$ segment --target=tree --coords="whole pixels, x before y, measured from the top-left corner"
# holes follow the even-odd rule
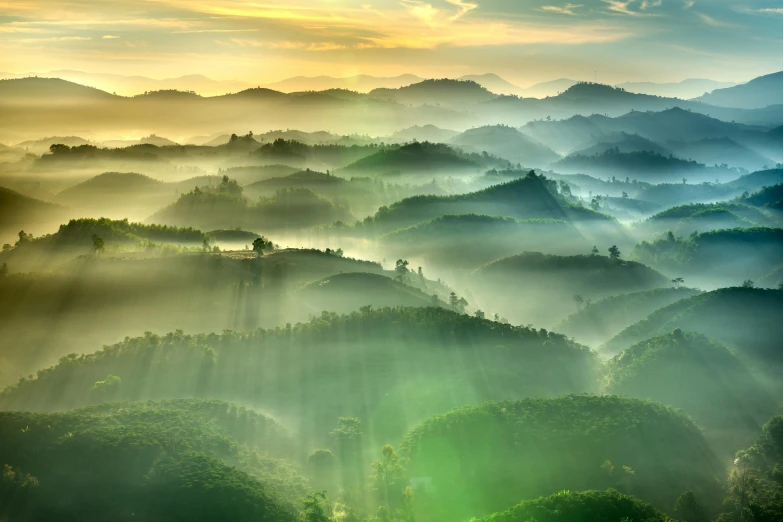
[[[3,244],[2,249],[3,252],[8,251],[12,249],[13,248],[11,244],[5,243],[7,244]]]
[[[449,296],[449,303],[453,311],[457,311],[459,300],[459,299],[455,293],[456,292],[451,292]]]
[[[476,318],[481,319],[485,319],[485,312],[484,312],[481,310],[477,310],[474,314]]]
[[[373,472],[370,479],[370,484],[373,491],[377,492],[380,503],[393,513],[396,508],[400,503],[401,499],[402,487],[405,481],[404,474],[405,470],[393,446],[387,444],[382,449],[382,459],[372,463]]]
[[[591,251],[591,255],[596,256],[594,255],[599,255],[600,252],[599,249],[595,246],[594,245]]]
[[[257,238],[253,242],[253,249],[259,256],[263,255],[264,251],[272,246],[272,242],[262,236]]]
[[[21,230],[18,234],[19,239],[16,244],[18,247],[18,245],[26,243],[32,240],[33,238],[32,234],[28,234],[23,230]]]
[[[50,153],[55,154],[66,152],[70,150],[70,147],[66,145],[62,144],[52,144],[49,148]]]
[[[673,279],[670,282],[674,284],[676,288],[677,288],[681,287],[679,286],[684,283],[684,279],[682,277],[678,277]]]
[[[581,310],[582,305],[584,304],[584,300],[583,296],[577,294],[573,296],[573,300],[574,300],[577,306],[578,310]]]
[[[361,424],[358,419],[350,417],[339,417],[337,428],[330,433],[335,442],[336,453],[342,470],[342,486],[344,490],[352,490],[359,485],[363,473],[362,456],[362,442],[363,436],[361,428]]]
[[[468,303],[463,297],[460,297],[458,301],[457,302],[457,307],[460,313],[464,313]]]
[[[609,257],[612,259],[619,260],[621,256],[621,253],[619,249],[616,245],[613,245],[608,249],[609,253]]]
[[[395,271],[399,280],[402,281],[408,273],[408,267],[409,263],[407,260],[397,259],[395,266]]]
[[[590,207],[595,211],[598,211],[600,208],[600,203],[598,197],[594,198],[593,198],[590,203]]]
[[[622,198],[625,199],[629,198],[628,194],[626,193],[628,192],[623,191],[622,194]]]
[[[3,263],[1,267],[0,265],[0,277],[4,277],[8,275],[9,273],[9,269],[7,263]]]
[[[709,518],[704,512],[698,502],[695,495],[692,491],[686,491],[677,498],[674,511],[680,521],[687,522],[709,522]]]
[[[309,455],[307,463],[313,483],[313,486],[319,489],[331,490],[335,483],[336,473],[336,459],[333,453],[327,449],[316,449]]]
[[[92,240],[93,250],[97,253],[103,252],[105,247],[104,239],[96,234],[92,234]]]
[[[741,284],[742,288],[746,288],[751,289],[755,287],[755,282],[749,279],[747,280],[746,280]]]
[[[783,281],[779,281],[777,287],[778,290],[783,290]]]
[[[306,495],[302,500],[303,508],[300,514],[300,520],[303,522],[328,522],[332,520],[332,506],[327,500],[325,492],[321,491]]]
[[[433,294],[431,297],[430,302],[431,300],[431,306],[435,307],[439,307],[440,305],[440,300],[437,294]]]

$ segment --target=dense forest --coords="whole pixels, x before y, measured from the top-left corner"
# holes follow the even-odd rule
[[[55,77],[0,79],[0,372],[0,522],[96,521],[435,522],[775,522],[783,520],[783,167],[782,105],[749,106],[745,87],[692,100],[564,79],[534,88],[520,88],[493,74],[449,78],[301,77],[279,82],[290,90],[193,77],[131,80],[157,86],[122,96]],[[402,1],[400,6],[437,27],[457,27],[475,6],[454,0],[437,7]],[[288,20],[289,10],[317,25],[347,23],[340,5],[326,18],[298,5],[279,12],[257,4],[260,14]],[[655,20],[661,2],[603,2],[619,19],[625,10]],[[348,36],[285,51],[332,55]],[[537,14],[583,15],[593,8],[571,5],[538,7]],[[353,50],[387,45],[364,29]],[[176,35],[194,39],[204,21],[193,18]],[[223,46],[260,47],[241,38],[215,35]],[[236,86],[219,94],[175,85]],[[737,97],[742,106],[708,104]],[[756,95],[775,102],[774,89]],[[131,45],[118,36],[102,43]],[[422,33],[423,45],[442,46]]]

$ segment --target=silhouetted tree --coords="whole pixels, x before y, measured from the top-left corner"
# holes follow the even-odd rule
[[[484,312],[481,310],[477,310],[474,314],[476,318],[481,319],[485,319],[485,312]]]
[[[741,286],[743,287],[741,288],[754,288],[755,286],[755,282],[749,279],[743,282]]]
[[[599,249],[595,246],[594,245],[591,251],[591,255],[599,255],[600,252]]]
[[[301,522],[330,522],[332,519],[332,507],[326,497],[325,492],[321,491],[306,495],[302,500],[303,508],[300,514],[300,518]]]
[[[12,249],[13,248],[11,244],[5,243],[7,244],[3,244],[2,249],[3,252],[8,251]]]
[[[409,263],[407,260],[397,259],[395,266],[395,271],[399,280],[402,281],[408,273],[408,267]]]
[[[7,263],[3,263],[1,267],[0,265],[0,277],[4,277],[8,275],[9,273],[9,269]]]
[[[577,294],[573,296],[573,300],[574,300],[577,306],[578,310],[581,310],[581,308],[584,303],[584,299],[581,295]]]
[[[608,249],[609,253],[609,257],[616,260],[620,259],[621,255],[621,253],[619,249],[616,245],[613,245]]]
[[[695,494],[691,491],[686,491],[677,498],[675,505],[675,513],[681,522],[709,522],[709,517],[706,515],[697,501]]]
[[[93,250],[97,253],[99,253],[103,251],[105,247],[104,239],[96,234],[92,234],[92,240]]]
[[[678,277],[673,279],[670,282],[674,284],[676,288],[679,288],[680,285],[684,283],[684,279],[682,277]]]
[[[263,255],[263,252],[267,249],[271,247],[272,243],[268,240],[262,236],[257,238],[253,242],[253,249],[259,256]]]
[[[384,506],[391,512],[394,512],[401,502],[402,487],[405,481],[404,474],[405,470],[393,446],[387,444],[382,449],[382,459],[372,463],[373,472],[370,478],[370,485],[372,490],[378,493],[380,504]]]

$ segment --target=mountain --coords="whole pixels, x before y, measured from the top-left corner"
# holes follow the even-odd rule
[[[65,137],[55,136],[34,140],[25,141],[17,144],[16,147],[19,148],[24,149],[31,153],[41,155],[49,152],[51,145],[58,144],[62,144],[71,147],[75,147],[83,145],[88,145],[93,144],[89,141],[77,136],[69,136]]]
[[[407,105],[440,105],[446,107],[454,107],[458,108],[483,102],[496,98],[494,94],[476,82],[446,79],[435,79],[433,80],[425,80],[421,82],[396,89],[375,89],[369,92],[369,96],[377,99],[390,100]]]
[[[621,293],[649,290],[666,286],[669,280],[655,270],[637,262],[620,260],[598,255],[583,255],[561,256],[545,254],[538,252],[526,252],[497,260],[481,267],[474,272],[472,290],[480,304],[490,303],[512,321],[523,321],[550,326],[564,316],[564,309],[572,311],[574,295],[579,295],[586,299],[597,299]],[[519,299],[519,295],[525,295],[525,299]]]
[[[571,152],[571,155],[584,156],[594,156],[603,154],[611,149],[616,149],[622,153],[643,152],[647,151],[666,156],[670,155],[670,151],[662,145],[635,134],[629,134],[625,132],[621,132],[617,134],[607,134],[596,139],[597,143],[591,145],[576,151]]]
[[[88,72],[68,70],[58,70],[36,75],[32,74],[5,76],[9,77],[40,76],[53,77],[77,83],[124,96],[131,96],[150,91],[168,90],[191,91],[196,92],[203,96],[214,96],[243,90],[252,86],[246,82],[232,80],[222,81],[210,79],[205,76],[197,74],[161,79],[155,79],[142,76],[128,76],[115,74]]]
[[[431,478],[433,499],[427,520],[462,520],[489,515],[524,500],[530,500],[568,490],[581,491],[590,488],[629,488],[639,498],[663,510],[671,511],[678,496],[687,488],[703,499],[718,499],[722,494],[723,465],[707,444],[698,427],[683,414],[656,403],[615,396],[570,395],[556,398],[537,398],[470,405],[427,420],[409,433],[400,446],[402,455],[409,459],[409,471],[414,476]]]
[[[524,89],[523,93],[521,95],[525,97],[540,98],[555,96],[565,91],[578,83],[577,81],[568,79],[559,79],[551,81],[534,84],[533,86]]]
[[[17,79],[0,80],[0,98],[6,104],[12,104],[22,106],[29,104],[55,105],[62,104],[106,103],[116,99],[117,97],[101,90],[57,78],[28,77]]]
[[[388,137],[387,141],[391,143],[405,143],[413,141],[426,141],[434,143],[445,143],[452,138],[458,135],[459,132],[446,129],[442,129],[428,123],[427,125],[415,126],[397,131]]]
[[[404,74],[396,77],[377,77],[366,75],[359,75],[342,78],[336,78],[328,76],[308,77],[300,76],[265,85],[266,88],[286,92],[321,91],[332,89],[344,89],[366,93],[379,88],[396,89],[420,82],[424,79],[412,74]]]
[[[685,298],[701,293],[697,290],[686,288],[658,288],[651,290],[616,295],[582,305],[576,304],[578,311],[564,319],[553,328],[553,330],[573,337],[582,343],[591,346],[597,346],[606,341],[627,327],[645,318],[657,310]]]
[[[667,146],[676,157],[693,160],[706,165],[725,165],[742,168],[752,172],[775,165],[775,161],[727,137],[721,138],[705,138],[700,140],[687,142],[668,142]]]
[[[449,143],[469,152],[480,153],[487,152],[493,155],[527,166],[545,166],[559,159],[559,155],[549,148],[517,130],[511,127],[500,125],[475,128],[466,131],[461,134],[450,139]]]
[[[482,86],[489,91],[496,94],[505,95],[521,95],[525,90],[516,85],[513,84],[495,74],[489,73],[490,74],[474,75],[467,75],[459,77],[457,80],[462,81],[469,81],[474,82]]]
[[[59,205],[42,201],[28,197],[7,188],[0,187],[0,230],[5,234],[10,232],[15,233],[26,228],[30,232],[30,228],[44,224],[59,223],[74,213],[71,210]]]
[[[745,84],[727,88],[717,89],[709,93],[696,98],[697,101],[720,107],[732,107],[750,109],[760,109],[774,105],[783,104],[783,71],[756,78]]]
[[[742,202],[746,204],[766,209],[783,210],[783,183],[777,183],[777,184],[765,187],[755,193],[743,198]],[[779,169],[774,174],[778,176],[783,175],[783,170]]]
[[[152,135],[136,140],[112,140],[101,142],[100,146],[108,148],[119,148],[143,144],[151,144],[158,147],[173,146],[178,146],[179,144],[169,139],[152,134]]]
[[[779,393],[781,388],[779,378],[783,369],[783,355],[780,351],[778,340],[783,333],[783,327],[779,319],[783,306],[783,291],[735,287],[725,288],[683,299],[658,310],[643,320],[629,326],[601,347],[604,353],[614,355],[644,340],[671,332],[677,328],[687,332],[697,332],[723,343],[758,375],[764,375],[769,379],[761,383],[772,387]]]
[[[618,84],[615,86],[631,92],[650,95],[674,98],[679,98],[685,100],[697,97],[718,89],[733,87],[738,83],[730,82],[724,82],[706,79],[687,79],[679,82],[662,83],[648,82],[629,82]]]
[[[716,433],[725,452],[751,443],[766,420],[776,411],[776,402],[763,388],[740,360],[723,345],[699,333],[689,333],[676,329],[670,333],[645,340],[627,349],[610,360],[606,366],[606,393],[650,399],[686,412],[700,425],[710,429],[721,430]]]

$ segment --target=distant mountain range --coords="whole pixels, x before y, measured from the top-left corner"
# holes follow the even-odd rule
[[[216,96],[248,89],[254,87],[261,87],[287,93],[341,89],[364,93],[377,89],[396,89],[418,83],[428,79],[414,74],[406,74],[390,77],[381,77],[363,74],[346,77],[318,76],[298,76],[271,83],[261,84],[237,80],[214,80],[203,75],[197,74],[161,79],[155,79],[147,77],[65,70],[57,70],[44,73],[28,73],[22,74],[0,73],[0,79],[22,78],[31,76],[54,77],[124,96],[133,96],[152,91],[167,90],[190,91],[205,96]],[[679,82],[660,83],[648,82],[626,82],[615,85],[630,92],[683,99],[695,98],[719,89],[730,88],[739,85],[734,82],[723,82],[707,79],[686,79]],[[473,81],[495,94],[537,98],[556,96],[579,82],[575,80],[565,78],[537,83],[525,89],[493,73],[465,75],[454,79]],[[710,103],[716,105],[725,106],[720,103]]]
[[[733,107],[751,109],[759,109],[778,104],[783,104],[783,71],[756,78],[745,84],[717,90],[699,97],[697,101],[721,107]]]

